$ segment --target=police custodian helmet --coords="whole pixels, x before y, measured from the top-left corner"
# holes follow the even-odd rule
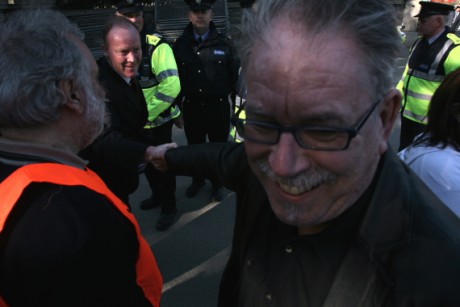
[[[421,8],[418,14],[413,17],[428,17],[434,15],[448,15],[449,13],[450,12],[454,10],[454,6],[446,4],[443,3],[433,2],[422,1],[420,2]]]
[[[216,0],[185,0],[185,2],[189,7],[191,11],[195,11],[206,10],[212,9],[212,6]]]
[[[126,1],[121,1],[117,3],[116,8],[117,12],[123,15],[126,14],[139,12],[143,10],[143,8],[141,0],[124,0]]]

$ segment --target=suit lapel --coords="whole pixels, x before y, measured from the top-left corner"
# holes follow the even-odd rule
[[[389,286],[382,283],[378,275],[378,271],[374,262],[369,257],[367,253],[355,243],[348,251],[342,263],[334,280],[331,288],[322,307],[356,306],[357,307],[382,306],[385,298],[389,290]]]
[[[339,269],[329,293],[325,301],[324,307],[341,306],[382,306],[389,292],[393,282],[388,274],[386,266],[393,250],[406,246],[410,238],[412,204],[401,188],[405,183],[398,179],[403,178],[401,161],[390,148],[382,157],[379,166],[376,185],[357,238],[347,253]],[[380,225],[387,225],[384,232]]]
[[[132,114],[146,123],[147,119],[147,108],[144,96],[140,87],[137,95],[133,90],[129,84],[111,67],[105,58],[101,58],[98,62],[102,79],[107,79],[105,83],[107,90],[111,92],[109,96],[112,96],[113,99],[112,103],[116,103],[119,110],[123,110],[127,114]]]
[[[114,76],[118,81],[119,86],[123,89],[122,92],[126,99],[124,99],[126,103],[130,104],[130,109],[136,112],[140,118],[145,118],[146,106],[145,100],[141,91],[139,87],[136,94],[135,90],[122,78],[122,77],[111,68]]]

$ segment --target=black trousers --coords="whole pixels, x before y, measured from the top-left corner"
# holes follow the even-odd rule
[[[413,121],[401,115],[401,121],[400,142],[398,150],[399,151],[400,151],[410,145],[413,141],[416,136],[424,132],[426,127],[426,125]]]
[[[164,213],[168,213],[175,209],[176,205],[175,190],[176,192],[176,179],[174,175],[167,171],[165,172],[161,172],[157,170],[150,164],[148,164],[144,171],[150,187],[152,191],[152,200],[161,204],[161,211]],[[143,133],[145,141],[150,145],[154,146],[172,142],[172,130],[173,122],[172,120],[162,125],[149,129],[144,129]]]
[[[198,100],[185,99],[183,105],[183,111],[184,129],[188,144],[197,144],[206,143],[207,139],[210,142],[227,142],[229,137],[230,127],[230,116],[231,112],[230,103],[227,97]],[[193,182],[204,182],[204,177],[193,177]],[[218,188],[222,186],[222,184],[217,182],[212,182],[213,188]]]

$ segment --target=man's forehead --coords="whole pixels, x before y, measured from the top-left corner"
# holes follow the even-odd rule
[[[296,107],[311,108],[311,112],[307,112],[305,116],[313,116],[318,118],[326,114],[333,114],[333,106],[340,107],[344,113],[347,108],[352,108],[365,100],[373,98],[372,87],[368,85],[370,81],[367,77],[366,68],[363,61],[359,59],[361,52],[345,38],[325,39],[320,43],[317,36],[313,41],[313,46],[308,43],[295,45],[295,49],[288,41],[279,42],[256,42],[251,58],[245,71],[247,80],[248,92],[248,108],[264,108],[264,104],[270,103],[272,107],[277,108],[277,104],[283,105],[286,110]],[[344,104],[349,104],[349,107],[345,108]]]
[[[324,33],[310,34],[306,32],[285,31],[281,28],[267,33],[259,39],[255,40],[249,55],[249,61],[246,62],[246,70],[248,75],[259,69],[270,70],[276,70],[292,77],[293,73],[301,69],[307,69],[313,67],[318,69],[330,67],[338,59],[345,59],[348,61],[337,67],[331,67],[339,71],[345,68],[353,69],[364,64],[364,56],[358,45],[345,34],[337,36],[330,33]]]
[[[116,40],[125,39],[139,39],[140,42],[140,36],[139,32],[135,26],[130,24],[131,25],[121,25],[123,26],[115,25],[108,33],[108,37],[112,39],[118,39]]]

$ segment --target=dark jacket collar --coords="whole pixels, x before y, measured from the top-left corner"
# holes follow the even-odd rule
[[[409,172],[392,149],[389,149],[381,158],[375,179],[375,189],[373,193],[366,213],[360,229],[360,235],[372,253],[381,253],[408,244],[410,237],[410,231],[412,224],[411,215],[413,204],[410,193],[410,187],[407,185],[412,185],[407,176]]]
[[[122,82],[125,84],[127,84],[125,80],[117,73],[109,63],[106,57],[102,57],[97,60],[97,63],[99,67],[100,80],[105,80],[109,75],[111,80],[116,80],[121,83]],[[105,78],[102,77],[105,76]]]

